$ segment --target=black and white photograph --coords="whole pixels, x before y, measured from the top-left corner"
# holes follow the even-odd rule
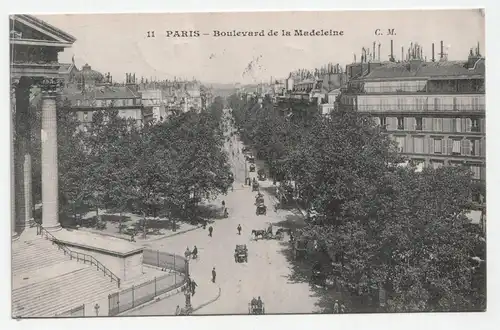
[[[433,312],[483,312],[487,311],[486,190],[485,14],[483,9],[412,10],[73,14],[9,14],[11,254],[11,319],[52,318],[238,315],[316,314],[363,314]]]

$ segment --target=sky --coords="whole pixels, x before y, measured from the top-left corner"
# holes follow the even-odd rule
[[[449,60],[466,60],[470,48],[479,44],[484,55],[485,32],[484,17],[478,9],[460,10],[355,11],[305,12],[212,13],[164,14],[101,14],[37,15],[37,17],[74,36],[77,40],[72,47],[59,54],[59,61],[70,63],[73,55],[78,68],[87,63],[100,73],[110,72],[114,81],[123,81],[127,72],[135,73],[138,80],[142,76],[149,79],[195,78],[203,82],[220,83],[240,83],[245,84],[267,82],[272,78],[286,78],[290,72],[300,68],[312,69],[329,63],[345,65],[354,61],[354,53],[359,62],[362,47],[373,49],[373,42],[381,43],[381,60],[388,60],[390,53],[390,39],[394,41],[394,55],[398,61],[401,57],[401,46],[408,48],[411,42],[420,44],[426,57],[431,58],[431,44],[435,43],[436,58],[440,48],[440,41],[443,40]],[[279,31],[279,36],[249,37],[214,37],[214,31],[234,31]],[[293,36],[295,29],[343,31],[343,36]],[[167,31],[200,30],[200,37],[166,37]],[[291,36],[281,36],[281,30],[291,31]],[[148,31],[155,31],[155,38],[147,38]],[[394,29],[394,35],[387,34],[389,29]],[[377,28],[384,35],[375,35]],[[254,63],[251,70],[246,70],[250,63]]]

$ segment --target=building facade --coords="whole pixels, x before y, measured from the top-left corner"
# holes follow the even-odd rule
[[[433,167],[463,165],[470,166],[474,179],[485,180],[486,173],[485,164],[486,148],[485,143],[485,59],[480,55],[479,45],[475,50],[471,49],[468,60],[464,61],[448,61],[441,50],[441,60],[435,61],[433,53],[432,61],[427,61],[423,58],[420,46],[412,45],[404,62],[364,63],[360,66],[351,65],[346,71],[354,72],[346,88],[342,91],[341,104],[346,108],[370,114],[374,119],[397,143],[400,152],[416,164],[418,169],[429,165]]]
[[[118,110],[118,115],[124,118],[136,120],[140,124],[148,120],[152,115],[152,109],[146,109],[143,105],[142,100],[142,96],[133,80],[132,75],[128,74],[125,85],[113,84],[110,74],[105,75],[93,70],[87,63],[75,76],[76,84],[72,84],[66,87],[63,92],[63,99],[69,102],[71,110],[74,114],[76,119],[82,124],[82,129],[88,123],[92,122],[92,115],[97,111],[111,109]]]

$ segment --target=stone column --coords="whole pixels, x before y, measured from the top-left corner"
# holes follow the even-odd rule
[[[31,124],[32,118],[30,112],[30,103],[29,99],[31,84],[31,80],[26,78],[22,78],[16,89],[16,105],[15,126],[16,130],[15,157],[15,188],[17,227],[20,233],[29,225],[32,218],[32,174],[31,151]]]
[[[14,151],[16,143],[15,142],[15,131],[16,99],[16,91],[18,83],[18,79],[11,82],[11,129],[10,133],[11,143],[10,145],[11,149],[10,155],[11,155],[10,165],[11,177],[11,235],[13,240],[20,238],[16,230],[16,212],[15,179],[15,160],[14,162],[15,153]]]
[[[59,206],[58,205],[58,161],[57,124],[56,97],[57,91],[60,85],[59,81],[55,79],[44,79],[41,84],[42,92],[42,123],[41,136],[42,180],[42,224],[44,228],[50,231],[56,231],[61,229],[58,217]]]

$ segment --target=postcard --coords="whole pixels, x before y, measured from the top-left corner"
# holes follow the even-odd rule
[[[486,179],[485,32],[484,11],[479,9],[444,10],[108,14],[10,15],[11,137],[12,318],[118,317],[137,316],[391,313],[486,311]]]

